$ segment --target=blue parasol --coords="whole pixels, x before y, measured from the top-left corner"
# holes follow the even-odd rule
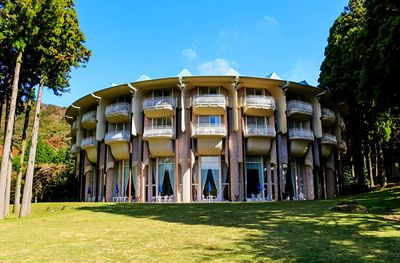
[[[119,188],[117,183],[115,187],[115,191],[118,195],[119,191]]]
[[[261,192],[262,192],[262,187],[260,183],[258,183],[258,191]]]
[[[211,188],[211,184],[209,180],[208,183],[208,192],[210,196]]]
[[[90,194],[92,193],[91,188],[89,185],[87,192],[87,194],[91,195]]]
[[[161,194],[163,189],[162,186],[162,184],[159,184],[159,193]]]

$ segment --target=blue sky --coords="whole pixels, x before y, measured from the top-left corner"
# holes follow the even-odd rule
[[[283,79],[295,81],[305,80],[312,85],[317,85],[320,65],[323,60],[329,29],[346,4],[348,0],[247,0],[213,0],[191,1],[175,0],[141,1],[119,0],[112,1],[76,0],[76,7],[81,28],[86,36],[88,48],[94,53],[86,67],[73,70],[71,81],[71,92],[58,98],[47,91],[43,99],[45,103],[67,106],[88,93],[108,87],[113,83],[118,84],[135,81],[140,75],[145,74],[152,78],[175,76],[185,67],[195,75],[207,75],[224,74],[231,66],[242,75],[253,76],[265,76],[273,71]]]

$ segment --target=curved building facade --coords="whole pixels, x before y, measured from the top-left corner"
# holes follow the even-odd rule
[[[338,195],[338,180],[340,173],[340,158],[346,151],[343,122],[339,109],[321,89],[309,85],[305,82],[297,83],[278,79],[241,76],[197,76],[188,75],[161,79],[146,79],[121,85],[116,85],[85,96],[75,102],[67,109],[66,118],[71,125],[72,154],[76,157],[76,174],[79,179],[79,197],[81,201],[134,202],[201,202],[224,201],[266,201],[291,199],[302,200],[330,197]]]

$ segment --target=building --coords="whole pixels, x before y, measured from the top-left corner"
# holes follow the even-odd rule
[[[338,180],[341,168],[340,157],[347,151],[343,132],[345,128],[339,107],[332,102],[327,94],[320,89],[309,85],[304,81],[299,83],[281,80],[274,72],[265,78],[240,76],[233,70],[226,76],[193,76],[185,69],[176,77],[153,79],[143,76],[135,82],[113,86],[82,97],[71,105],[66,112],[66,119],[71,125],[72,153],[76,158],[76,171],[80,187],[80,200],[85,201],[189,202],[216,201],[266,201],[292,199],[301,200],[332,197],[338,194]]]

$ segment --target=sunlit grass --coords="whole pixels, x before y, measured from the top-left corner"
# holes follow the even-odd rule
[[[356,196],[328,200],[295,202],[253,203],[177,204],[121,204],[85,203],[44,203],[34,204],[32,216],[21,219],[11,217],[0,222],[0,262],[19,262],[23,261],[48,262],[112,262],[117,261],[156,262],[188,262],[217,261],[233,262],[254,261],[265,262],[269,261],[284,262],[365,262],[369,261],[384,262],[400,262],[400,222],[385,219],[390,215],[400,214],[400,187]],[[361,214],[334,212],[329,210],[344,199],[355,200],[369,209],[369,213]]]

